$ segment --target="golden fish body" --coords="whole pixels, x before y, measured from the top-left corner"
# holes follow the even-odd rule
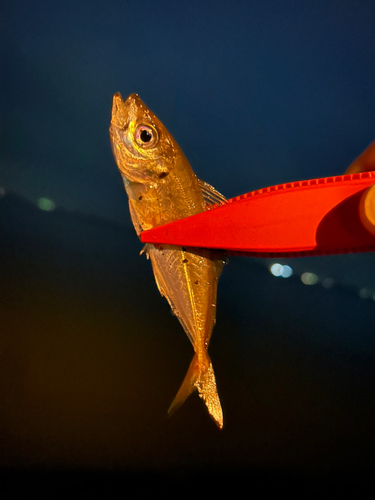
[[[204,211],[209,202],[223,202],[225,199],[209,185],[198,180],[180,148],[159,120],[144,104],[137,95],[132,94],[124,102],[119,94],[115,94],[113,101],[110,135],[115,160],[122,175],[129,202],[132,221],[138,235],[145,230]],[[223,266],[223,255],[206,250],[166,245],[155,246],[148,243],[145,250],[151,261],[156,282],[161,295],[166,297],[173,312],[178,318],[193,346],[195,354],[182,385],[170,407],[169,412],[177,408],[193,390],[197,390],[207,407],[210,414],[221,429],[223,422],[223,415],[216,387],[215,376],[207,350],[216,316],[216,304],[217,282]]]

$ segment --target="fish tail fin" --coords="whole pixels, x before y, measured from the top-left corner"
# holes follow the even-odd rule
[[[198,361],[198,356],[195,354],[183,382],[168,411],[168,414],[172,414],[178,407],[182,405],[189,395],[195,390],[197,390],[201,399],[205,402],[209,413],[216,423],[219,428],[223,428],[223,416],[220,401],[217,390],[214,372],[211,361],[206,351],[205,353],[203,363]]]

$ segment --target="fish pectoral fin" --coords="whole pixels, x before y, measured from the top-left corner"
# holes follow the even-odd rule
[[[227,203],[227,199],[211,185],[203,181],[198,179],[199,184],[204,200],[206,204],[206,209],[208,209],[215,205]]]
[[[223,415],[220,401],[217,390],[215,377],[211,361],[207,353],[206,352],[203,365],[199,363],[197,354],[195,354],[182,384],[168,411],[170,415],[180,406],[182,405],[187,398],[194,390],[198,391],[200,397],[205,403],[209,413],[220,429],[223,427]]]

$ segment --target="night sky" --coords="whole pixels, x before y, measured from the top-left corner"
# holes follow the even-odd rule
[[[375,3],[370,1],[260,2],[85,1],[81,0],[58,2],[14,0],[2,2],[0,9],[0,293],[0,466],[7,470],[113,470],[120,474],[171,478],[204,474],[240,478],[289,480],[366,475],[374,456],[375,340],[375,269],[372,254],[365,254],[284,260],[294,270],[290,279],[272,277],[268,266],[276,261],[232,257],[219,283],[218,316],[210,348],[224,410],[225,426],[221,435],[194,394],[170,420],[165,413],[187,370],[193,352],[187,338],[156,289],[149,262],[138,255],[141,248],[131,224],[123,185],[112,156],[108,133],[112,96],[118,90],[124,98],[135,91],[167,127],[182,148],[198,177],[213,185],[228,198],[269,185],[341,174],[375,137]],[[315,284],[306,286],[306,271]]]

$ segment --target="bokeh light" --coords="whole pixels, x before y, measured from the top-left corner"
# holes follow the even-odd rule
[[[51,200],[47,198],[42,197],[40,198],[39,198],[37,202],[37,206],[42,210],[47,211],[51,211],[55,209],[55,203]]]
[[[278,277],[288,278],[292,276],[293,272],[293,269],[288,265],[283,265],[279,263],[275,263],[270,266],[270,272],[273,276]]]
[[[308,285],[315,285],[318,281],[318,276],[314,273],[308,272],[304,272],[301,276],[301,280],[303,284]]]

